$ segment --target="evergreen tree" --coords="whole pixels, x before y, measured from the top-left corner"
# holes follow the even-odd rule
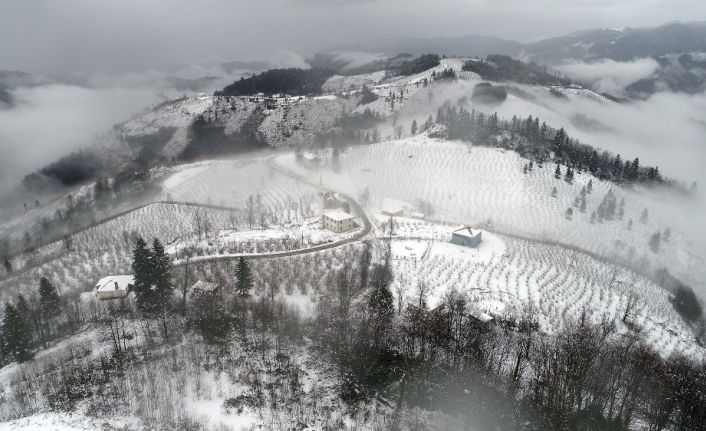
[[[4,263],[4,267],[7,273],[11,273],[13,268],[12,269],[12,265],[8,257],[6,256],[5,255],[3,265]]]
[[[59,314],[60,308],[60,299],[56,287],[45,277],[40,278],[39,297],[43,319],[50,319],[55,317]]]
[[[29,349],[31,338],[31,331],[28,319],[28,309],[26,302],[20,294],[17,307],[9,303],[5,304],[5,310],[3,322],[3,353],[7,356],[12,356],[17,362],[23,362],[30,359],[31,355]]]
[[[152,301],[153,285],[152,276],[151,253],[147,246],[147,244],[142,237],[138,237],[135,241],[135,245],[133,249],[133,258],[132,267],[134,279],[134,290],[138,304],[141,308],[149,306]]]
[[[571,183],[569,184],[573,183],[574,177],[574,171],[569,167],[568,166],[564,178],[566,182]]]
[[[156,299],[160,305],[164,305],[168,304],[172,294],[172,289],[170,269],[170,262],[169,257],[166,253],[163,246],[156,237],[153,241],[152,250],[150,254],[151,282],[154,287]]]
[[[660,248],[661,238],[661,232],[657,232],[651,236],[649,242],[650,249],[651,249],[654,254],[658,253]]]
[[[411,127],[411,135],[413,136],[417,134],[417,123],[416,119],[414,120],[413,121]]]
[[[566,134],[563,127],[556,132],[552,147],[556,158],[561,158],[563,154],[566,138]]]
[[[253,283],[251,272],[247,259],[241,256],[238,261],[236,272],[236,284],[235,288],[237,295],[244,296],[248,295],[252,287]]]
[[[590,194],[592,193],[593,184],[592,179],[590,179],[587,185],[586,190],[587,193]]]
[[[556,179],[560,179],[561,177],[561,170],[560,165],[561,164],[557,163],[555,173],[555,175],[554,175]]]

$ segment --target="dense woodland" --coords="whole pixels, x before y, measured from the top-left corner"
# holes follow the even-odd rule
[[[440,65],[440,59],[438,55],[434,54],[426,54],[413,59],[404,61],[396,70],[397,75],[407,76],[417,74],[438,66]]]
[[[641,166],[638,157],[633,160],[625,160],[619,155],[614,155],[607,151],[600,151],[569,136],[562,127],[556,131],[538,118],[530,116],[524,120],[514,117],[510,120],[499,119],[496,113],[490,115],[448,105],[438,111],[436,123],[445,125],[448,130],[448,139],[466,140],[481,145],[506,147],[517,151],[522,155],[540,163],[552,161],[560,163],[578,171],[587,171],[598,178],[612,181],[619,184],[638,183],[666,183],[657,167]]]
[[[485,61],[481,60],[469,60],[463,65],[463,70],[477,73],[483,80],[498,81],[512,81],[523,84],[551,86],[555,85],[562,86],[566,86],[571,85],[571,81],[567,78],[561,77],[545,68],[534,63],[525,63],[507,56],[501,55],[489,55]]]
[[[333,71],[326,69],[308,69],[291,68],[287,69],[272,69],[250,77],[241,79],[225,87],[222,91],[216,92],[216,95],[233,96],[246,96],[261,93],[268,95],[279,94],[298,95],[317,95],[322,93],[322,87],[326,80],[335,74]]]

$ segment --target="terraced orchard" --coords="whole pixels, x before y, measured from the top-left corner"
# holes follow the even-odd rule
[[[297,164],[293,156],[279,156],[277,163],[317,181],[321,178],[325,186],[343,189],[354,195],[368,189],[371,209],[380,209],[386,197],[401,200],[416,208],[421,200],[431,205],[431,218],[457,223],[488,226],[493,230],[535,239],[555,241],[649,270],[665,268],[687,283],[699,286],[706,277],[706,262],[702,251],[695,247],[684,232],[679,232],[670,223],[670,219],[653,208],[655,201],[647,190],[629,191],[586,174],[577,172],[572,183],[555,178],[555,164],[536,165],[524,174],[524,168],[530,161],[513,152],[494,148],[472,147],[470,143],[439,141],[421,135],[410,139],[351,147],[340,156],[341,173],[337,174],[330,169],[308,170]],[[657,232],[665,233],[671,227],[667,241],[663,241],[657,253],[649,248],[650,237]],[[585,207],[582,202],[582,188],[586,188]],[[614,211],[604,211],[610,205]]]
[[[179,166],[163,183],[164,197],[171,200],[195,203],[213,204],[246,209],[250,195],[256,198],[260,195],[261,205],[264,212],[282,220],[302,219],[316,214],[316,205],[318,197],[316,188],[302,183],[276,170],[262,158],[225,161],[211,161]]]
[[[415,303],[419,300],[419,282],[427,287],[427,306],[433,307],[452,291],[466,295],[479,316],[487,315],[502,319],[518,320],[531,315],[536,318],[542,330],[551,333],[585,316],[597,325],[606,320],[617,325],[619,332],[635,330],[654,348],[666,355],[677,352],[696,357],[705,353],[703,348],[698,345],[690,329],[676,313],[669,301],[669,294],[651,281],[631,271],[598,260],[584,253],[568,250],[562,247],[532,242],[484,232],[482,244],[476,249],[454,245],[448,242],[453,227],[400,218],[396,222],[397,235],[416,239],[392,240],[391,245],[396,278],[392,290],[398,298]]]

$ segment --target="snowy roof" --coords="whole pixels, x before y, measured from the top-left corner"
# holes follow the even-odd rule
[[[462,236],[473,238],[477,236],[480,232],[480,230],[476,229],[471,228],[473,227],[468,226],[464,226],[452,232],[455,234]]]
[[[98,282],[95,287],[97,291],[113,291],[117,290],[122,291],[128,290],[130,286],[134,285],[134,277],[131,275],[117,275],[113,276],[109,276],[101,278]]]
[[[335,221],[342,221],[346,220],[353,219],[356,217],[352,215],[343,211],[339,210],[335,209],[337,210],[331,210],[324,212],[324,216]]]
[[[192,287],[193,290],[212,291],[216,290],[218,286],[217,284],[208,282],[202,280],[198,280]]]

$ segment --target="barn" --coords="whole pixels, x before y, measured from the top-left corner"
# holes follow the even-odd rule
[[[458,245],[470,247],[477,247],[481,243],[482,237],[482,231],[478,229],[475,229],[469,226],[465,226],[455,230],[452,234],[451,243]]]
[[[354,221],[355,217],[348,213],[338,209],[325,211],[322,216],[322,227],[331,231],[339,233],[350,231],[356,227],[356,225]]]
[[[95,293],[98,299],[103,300],[121,299],[127,297],[134,285],[134,277],[131,275],[115,275],[101,278],[95,286]]]

